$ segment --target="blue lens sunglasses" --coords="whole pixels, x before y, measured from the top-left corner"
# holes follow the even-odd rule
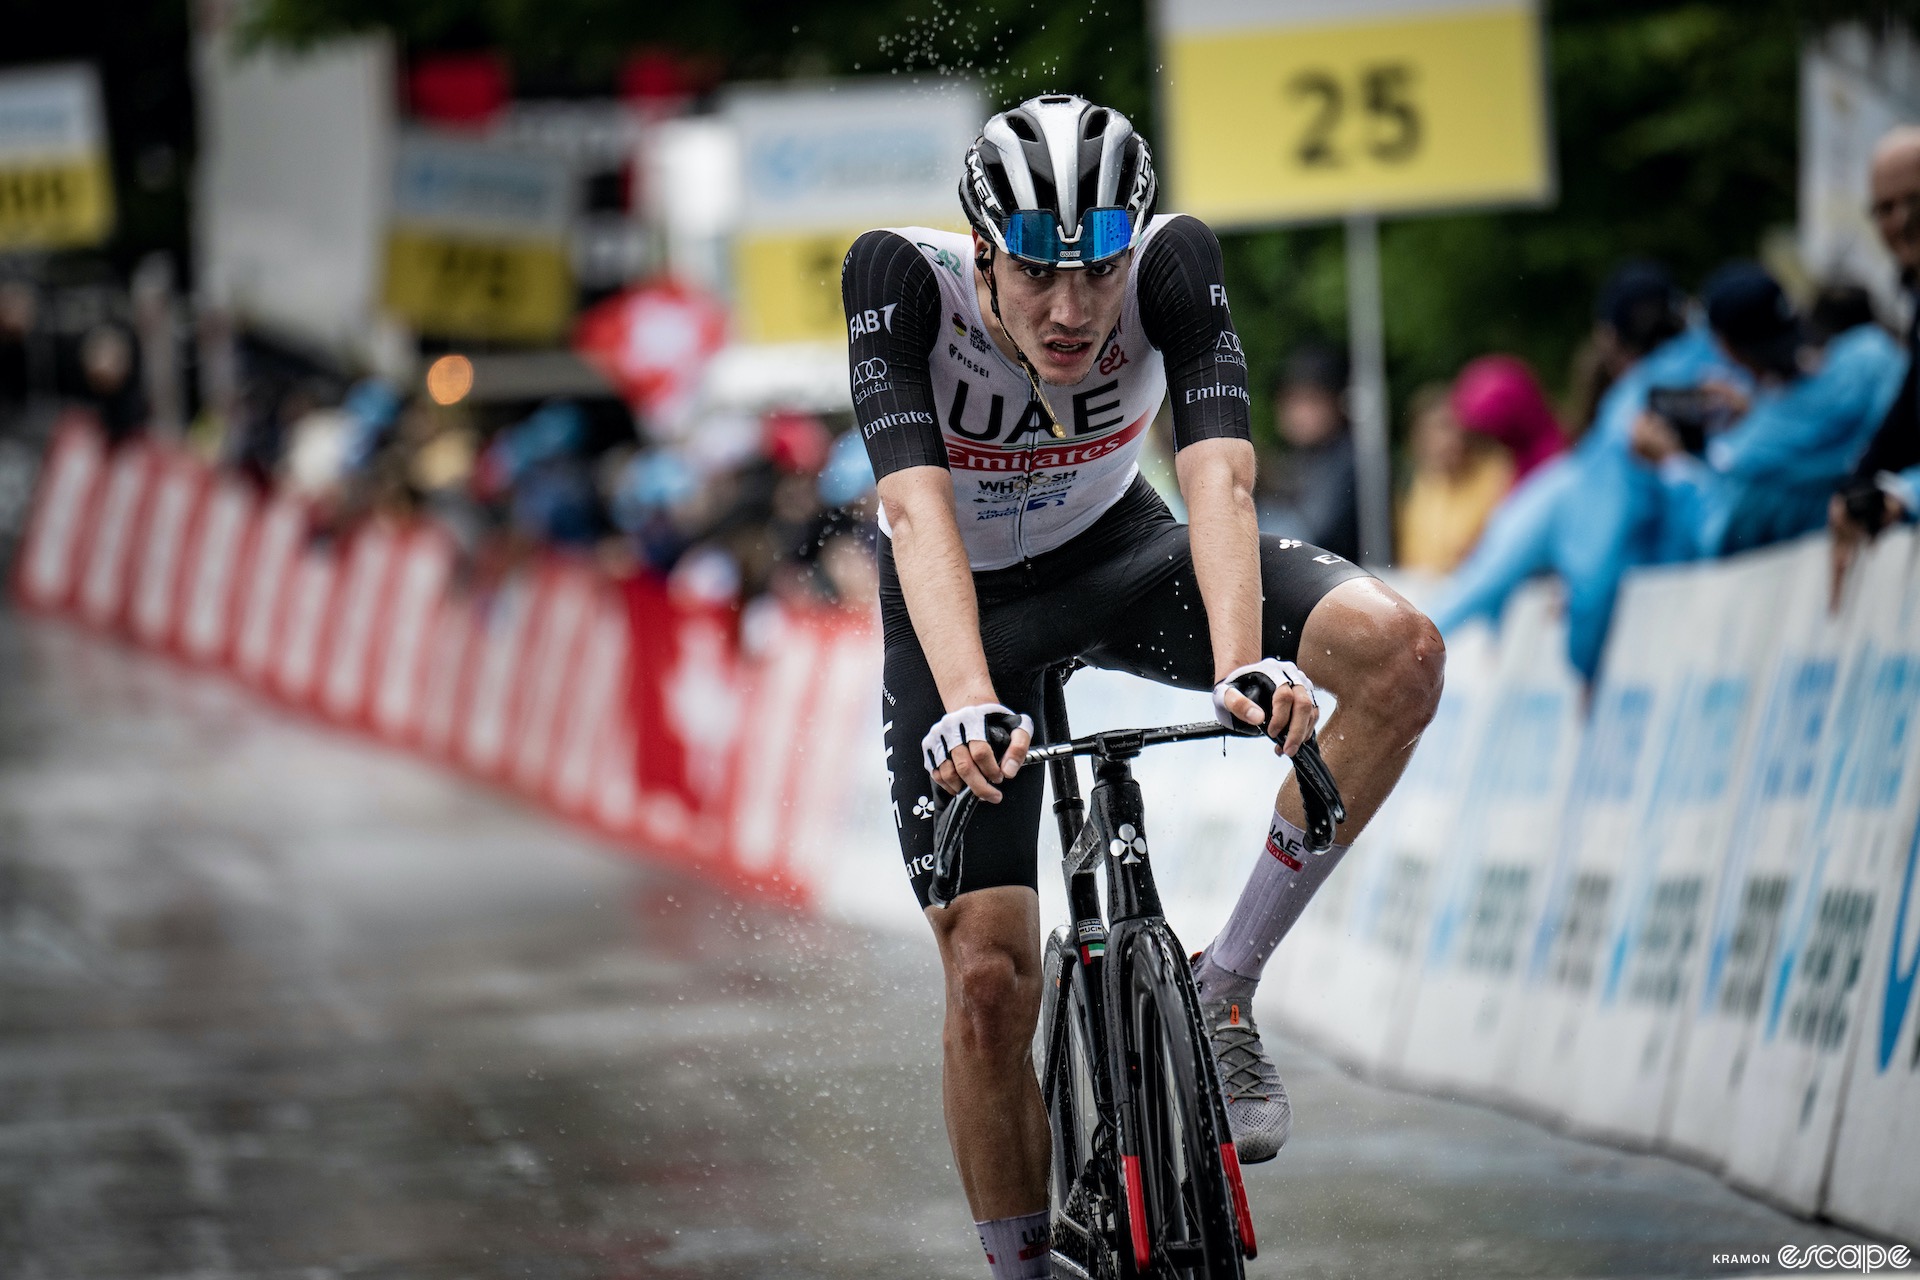
[[[1130,246],[1133,228],[1126,210],[1118,207],[1100,207],[1084,211],[1077,232],[1071,237],[1063,236],[1056,215],[1050,210],[1018,210],[1009,215],[1003,229],[1006,252],[1017,259],[1038,265],[1054,267],[1088,267],[1123,252]]]

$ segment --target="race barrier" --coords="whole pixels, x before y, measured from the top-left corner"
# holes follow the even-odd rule
[[[1855,567],[1837,612],[1827,609],[1827,545],[1818,537],[1726,561],[1641,571],[1625,585],[1598,684],[1586,690],[1564,664],[1565,622],[1554,590],[1537,584],[1516,595],[1500,625],[1451,639],[1444,699],[1396,792],[1275,956],[1260,996],[1263,1015],[1381,1079],[1509,1107],[1582,1135],[1683,1156],[1774,1203],[1920,1243],[1920,560],[1912,530],[1892,530]],[[885,758],[879,639],[864,614],[774,607],[751,619],[553,554],[487,577],[465,571],[450,533],[428,522],[370,521],[333,536],[298,498],[256,490],[157,444],[106,445],[78,419],[62,424],[47,453],[13,578],[18,606],[114,634],[187,665],[224,670],[291,709],[446,764],[691,873],[883,927],[924,930],[897,853],[896,824],[926,820],[931,792],[896,813],[889,778],[920,763]],[[1195,947],[1219,927],[1262,846],[1270,804],[1287,768],[1260,744],[1199,742],[1150,752],[1138,762],[1169,921]],[[1067,685],[1075,730],[1207,719],[1207,696],[1086,670]],[[1052,822],[1042,823],[1042,918],[1064,915]]]
[[[224,670],[288,708],[435,760],[585,825],[631,849],[723,883],[800,904],[815,898],[856,809],[872,809],[839,762],[856,752],[877,685],[878,645],[864,616],[830,609],[777,611],[764,660],[740,653],[735,610],[676,598],[652,579],[616,580],[588,563],[550,553],[481,581],[462,582],[454,537],[433,522],[373,518],[336,533],[299,497],[258,489],[171,447],[138,440],[111,451],[90,421],[75,415],[58,424],[43,463],[13,577],[13,599],[25,611],[66,618],[194,667]],[[740,732],[747,697],[779,736]],[[796,771],[793,744],[811,739],[835,745]]]

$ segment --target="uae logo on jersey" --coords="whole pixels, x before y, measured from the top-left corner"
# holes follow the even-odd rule
[[[1116,336],[1110,343],[1098,363],[1099,372],[1105,375],[1110,375],[1129,362]]]
[[[1221,331],[1217,339],[1214,358],[1217,363],[1230,363],[1244,367],[1246,362],[1242,347],[1236,333],[1230,330]]]

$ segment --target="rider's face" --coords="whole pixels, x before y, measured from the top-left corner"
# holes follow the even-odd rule
[[[1123,302],[1132,250],[1089,268],[1060,270],[1030,265],[996,252],[993,264],[1004,331],[1033,363],[1041,379],[1049,384],[1071,385],[1085,378],[1105,339],[1118,322]],[[991,310],[983,304],[982,310],[991,321]],[[976,235],[976,251],[985,251]]]

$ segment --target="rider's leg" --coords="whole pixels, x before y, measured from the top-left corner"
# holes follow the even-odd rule
[[[1443,680],[1444,649],[1436,628],[1417,610],[1379,580],[1361,576],[1336,585],[1314,606],[1303,628],[1297,661],[1310,679],[1336,697],[1337,709],[1319,734],[1322,753],[1340,786],[1348,817],[1338,829],[1334,847],[1317,856],[1301,852],[1305,821],[1297,784],[1291,772],[1280,790],[1268,839],[1225,926],[1207,950],[1199,975],[1204,998],[1249,998],[1268,958],[1392,790],[1437,705]]]
[[[1038,895],[1024,886],[1001,886],[963,893],[948,908],[925,911],[936,937],[945,975],[943,1099],[951,1147],[974,1219],[984,1222],[1046,1211],[1050,1135],[1031,1055],[1042,985]]]
[[[1418,610],[1378,579],[1366,577],[1346,580],[1327,593],[1312,610],[1303,629],[1297,662],[1310,679],[1336,696],[1337,708],[1319,735],[1322,754],[1340,786],[1348,818],[1335,833],[1339,843],[1351,844],[1374,816],[1398,780],[1438,704],[1444,677],[1444,646],[1436,627]],[[1278,796],[1277,810],[1296,826],[1305,825],[1297,784],[1290,773]]]

